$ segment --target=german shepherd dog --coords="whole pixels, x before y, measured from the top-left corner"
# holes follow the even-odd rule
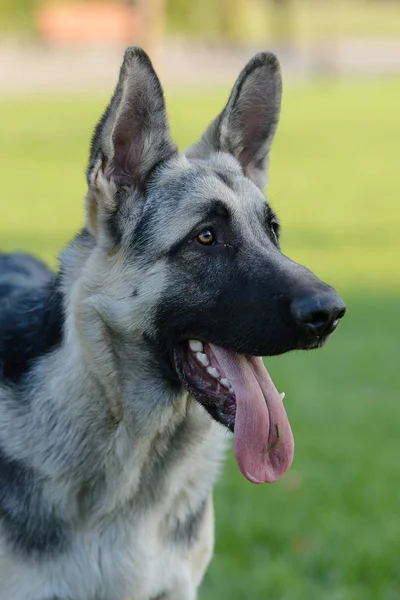
[[[219,471],[227,429],[233,431],[234,451],[240,472],[252,483],[275,482],[290,466],[293,456],[293,438],[282,400],[260,358],[294,350],[320,347],[340,322],[346,307],[333,289],[280,252],[278,219],[264,197],[266,167],[279,116],[281,100],[281,77],[277,58],[268,52],[256,55],[243,69],[224,108],[199,141],[185,153],[179,153],[170,137],[162,89],[147,55],[140,48],[127,49],[116,90],[94,133],[87,173],[86,226],[61,256],[60,270],[55,276],[43,265],[23,255],[2,256],[0,284],[0,600],[194,600],[213,548],[212,488]]]

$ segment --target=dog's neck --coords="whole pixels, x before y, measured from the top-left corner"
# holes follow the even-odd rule
[[[81,346],[77,353],[77,343],[71,336],[65,343],[64,355],[69,362],[70,384],[65,378],[64,393],[76,387],[74,395],[78,411],[77,420],[82,428],[82,439],[86,456],[82,481],[93,479],[101,480],[101,511],[111,511],[124,500],[129,503],[134,497],[136,506],[144,506],[151,501],[161,501],[168,478],[177,477],[175,488],[182,486],[178,475],[172,476],[171,471],[177,447],[181,448],[180,452],[189,456],[197,447],[208,446],[202,451],[206,466],[211,463],[216,450],[215,443],[206,443],[217,427],[203,408],[184,391],[174,389],[168,381],[160,377],[160,368],[153,354],[144,342],[125,346],[115,351],[115,359],[118,369],[121,410],[117,424],[110,410],[109,398],[105,396],[103,383],[85,357],[86,350]],[[207,477],[212,482],[215,478],[215,465]],[[93,501],[89,496],[87,513],[93,510]]]
[[[124,418],[139,422],[141,431],[147,430],[146,418],[154,424],[154,416],[146,414],[156,405],[158,414],[166,413],[171,420],[171,407],[180,413],[187,402],[187,397],[177,377],[171,377],[173,371],[167,368],[165,358],[161,356],[156,344],[145,336],[139,328],[125,331],[125,323],[116,331],[105,319],[102,313],[105,305],[111,306],[107,312],[118,322],[121,300],[111,300],[101,292],[97,283],[89,285],[86,271],[93,272],[93,267],[90,263],[95,245],[93,237],[85,230],[76,238],[63,255],[60,274],[60,288],[63,299],[65,318],[63,337],[63,344],[68,347],[67,356],[78,356],[79,366],[99,389],[112,427],[117,427],[119,422]],[[129,319],[135,320],[135,315],[129,314]]]
[[[6,436],[4,447],[12,447],[12,455],[30,465],[46,478],[60,482],[66,502],[70,502],[76,491],[90,485],[110,508],[124,496],[132,498],[136,493],[144,499],[139,489],[140,482],[157,471],[160,482],[163,476],[158,465],[163,464],[177,440],[184,438],[187,451],[195,444],[203,444],[214,427],[209,416],[181,387],[164,376],[159,359],[149,343],[140,334],[120,343],[110,335],[96,312],[86,315],[74,308],[73,295],[80,289],[77,285],[79,269],[75,264],[74,270],[63,263],[57,282],[59,288],[58,301],[62,302],[65,317],[59,344],[35,360],[30,370],[18,386],[2,391],[2,412],[0,420],[11,425],[0,427],[0,436]]]
[[[104,392],[104,378],[100,379],[88,360],[86,348],[81,344],[79,331],[66,319],[62,342],[59,347],[38,361],[27,382],[27,386],[29,418],[21,412],[21,418],[9,422],[18,429],[20,434],[13,436],[9,429],[0,428],[8,439],[24,440],[23,446],[13,448],[13,454],[53,481],[50,491],[69,504],[67,513],[93,515],[97,509],[103,514],[112,512],[117,506],[135,501],[135,505],[146,505],[150,485],[153,497],[161,498],[177,445],[189,453],[194,445],[201,444],[209,437],[213,426],[207,413],[183,391],[178,392],[160,377],[158,367],[149,349],[144,344],[140,349],[135,345],[118,350],[126,355],[122,362],[117,354],[116,361],[121,367],[118,379],[122,412],[117,424],[110,413],[109,401]],[[10,403],[10,411],[16,409]]]

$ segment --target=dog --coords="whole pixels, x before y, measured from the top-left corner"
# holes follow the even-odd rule
[[[266,169],[282,103],[279,60],[269,52],[257,54],[242,70],[225,107],[197,144],[179,153],[170,136],[162,88],[150,61],[143,49],[127,48],[116,90],[93,135],[87,172],[86,225],[61,255],[59,272],[54,275],[41,263],[21,253],[0,258],[0,600],[194,600],[214,548],[212,491],[224,454],[226,430],[233,431],[234,452],[240,472],[252,483],[274,482],[289,468],[293,457],[293,438],[283,402],[260,357],[322,346],[344,315],[345,305],[333,289],[280,251],[278,218],[265,198]]]

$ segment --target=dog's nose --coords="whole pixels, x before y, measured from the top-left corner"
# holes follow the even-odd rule
[[[305,297],[299,298],[292,302],[291,309],[292,314],[298,325],[307,329],[309,333],[319,337],[328,335],[334,331],[338,325],[340,320],[345,314],[346,308],[344,303],[334,290],[318,293]]]

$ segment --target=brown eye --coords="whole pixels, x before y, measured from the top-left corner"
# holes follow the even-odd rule
[[[205,230],[197,236],[197,239],[201,244],[206,245],[213,245],[215,242],[215,237],[212,231],[210,230]]]

